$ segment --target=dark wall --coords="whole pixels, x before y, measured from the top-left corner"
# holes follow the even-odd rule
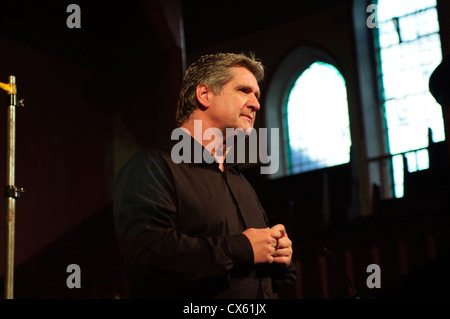
[[[112,156],[113,138],[113,118],[111,114],[91,103],[83,95],[86,83],[92,75],[92,71],[85,67],[79,66],[37,49],[2,36],[0,40],[2,47],[0,59],[8,63],[0,69],[1,82],[8,82],[8,75],[16,75],[19,98],[25,99],[25,107],[16,109],[17,122],[16,129],[16,184],[26,190],[17,202],[16,219],[16,263],[19,264],[76,225],[104,207],[111,198],[111,187],[113,168]],[[6,94],[2,94],[2,111],[0,117],[2,131],[0,165],[0,179],[4,182],[6,171]],[[4,255],[4,235],[1,239],[0,252]],[[1,230],[5,229],[4,218],[1,218]],[[1,207],[5,207],[5,202],[2,196]],[[1,267],[3,273],[4,262]]]
[[[147,147],[167,136],[175,124],[174,115],[182,73],[182,56],[180,47],[175,43],[168,26],[172,18],[159,1],[105,1],[77,1],[81,9],[81,29],[69,29],[66,24],[68,1],[13,1],[2,3],[0,14],[0,82],[7,83],[9,75],[16,75],[19,99],[25,99],[25,108],[17,108],[16,175],[16,185],[26,190],[16,204],[15,225],[15,296],[19,298],[61,295],[68,292],[65,282],[67,264],[77,263],[84,269],[87,288],[89,277],[101,278],[97,274],[112,272],[115,276],[114,282],[121,278],[119,264],[112,225],[111,205],[115,174],[137,149]],[[0,121],[2,130],[0,138],[0,180],[4,181],[6,172],[6,120],[7,94],[2,91]],[[5,218],[0,218],[0,279],[5,272]],[[0,205],[6,207],[3,196]],[[107,264],[108,258],[115,259]]]

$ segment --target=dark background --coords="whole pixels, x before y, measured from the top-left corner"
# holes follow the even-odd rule
[[[363,135],[364,123],[360,120],[358,70],[352,13],[353,0],[292,1],[205,1],[120,0],[114,1],[9,1],[0,3],[0,82],[7,82],[9,75],[16,75],[19,98],[25,99],[25,108],[17,108],[16,184],[26,190],[16,204],[15,298],[121,298],[122,290],[119,257],[114,235],[111,211],[114,180],[119,169],[137,149],[149,146],[167,136],[175,126],[174,115],[184,68],[204,53],[220,51],[237,52],[253,51],[265,63],[267,76],[262,88],[263,93],[277,66],[290,51],[303,42],[326,50],[340,63],[349,88],[353,136]],[[435,297],[448,296],[446,273],[450,247],[448,209],[444,202],[448,195],[448,145],[444,142],[429,147],[433,158],[430,170],[419,174],[406,174],[406,198],[394,200],[380,200],[374,187],[370,213],[348,219],[348,210],[355,205],[352,188],[363,180],[355,182],[352,172],[354,162],[320,171],[273,180],[258,175],[259,165],[244,165],[243,170],[258,192],[272,222],[286,224],[295,248],[294,260],[300,275],[295,287],[281,294],[278,298],[348,298],[352,293],[341,272],[345,271],[360,295],[380,298]],[[438,4],[443,54],[450,54],[450,26],[447,18],[450,13],[449,3],[441,0]],[[366,285],[366,267],[373,263],[380,264],[382,272],[382,289],[369,290]],[[5,93],[1,111],[0,167],[6,167],[6,113],[7,97]],[[71,264],[81,265],[82,289],[70,289],[66,287],[67,267]],[[66,27],[67,7],[72,2],[81,7],[81,30]],[[0,221],[0,279],[5,273],[5,223],[3,217]],[[330,219],[323,219],[324,175],[328,180]],[[255,127],[264,127],[266,120],[261,112]],[[336,263],[322,251],[326,246],[334,253]],[[5,170],[0,169],[0,180],[5,180]]]

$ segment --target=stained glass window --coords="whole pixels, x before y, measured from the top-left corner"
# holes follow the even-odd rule
[[[291,89],[287,103],[286,112],[288,127],[290,173],[294,174],[337,165],[349,162],[351,141],[349,125],[347,94],[345,81],[341,74],[333,65],[319,61],[312,64],[304,71],[300,75]]]
[[[444,126],[441,107],[436,102],[429,92],[428,83],[430,75],[439,64],[442,59],[438,17],[436,7],[436,0],[379,0],[377,6],[378,36],[381,69],[380,78],[383,89],[383,102],[385,113],[389,151],[392,156],[394,191],[395,197],[404,197],[403,176],[403,153],[407,160],[407,171],[412,172],[429,168],[428,143],[428,132],[431,128],[433,141],[437,142],[445,140]]]

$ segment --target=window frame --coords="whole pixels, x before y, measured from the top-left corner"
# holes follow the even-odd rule
[[[290,88],[287,91],[285,97],[284,107],[282,111],[284,120],[286,124],[286,143],[288,144],[286,156],[287,156],[288,174],[291,175],[309,172],[350,163],[350,152],[352,144],[350,125],[350,120],[347,90],[347,82],[339,69],[334,65],[320,60],[316,60],[305,68],[298,75],[291,84]],[[328,161],[335,155],[328,152],[326,158],[319,158],[318,161],[310,160],[312,161],[305,165],[318,165],[321,167],[305,169],[305,167],[301,165],[295,165],[292,163],[291,132],[291,125],[289,125],[289,104],[292,93],[296,84],[305,73],[307,71],[316,64],[320,64],[327,68],[331,67],[336,74],[336,75],[340,77],[339,81],[342,81],[343,89],[345,92],[345,108],[347,120],[346,124],[349,124],[344,129],[348,130],[350,144],[348,150],[348,160],[344,162],[331,164],[325,164],[325,162],[319,163],[322,161]],[[322,131],[326,136],[330,136],[335,133],[334,131],[329,135],[328,131],[325,127]],[[312,135],[302,133],[304,134],[299,137],[308,139],[312,137]],[[308,142],[305,145],[311,146]],[[318,148],[326,149],[322,146]],[[293,171],[300,171],[301,172],[295,172]],[[344,153],[338,155],[343,155]]]
[[[384,173],[389,175],[385,177],[386,184],[381,188],[385,188],[383,194],[385,199],[401,198],[405,196],[405,193],[397,198],[395,188],[396,187],[394,174],[394,157],[401,155],[404,167],[402,172],[409,171],[409,161],[407,157],[414,153],[426,150],[428,151],[429,145],[424,148],[412,149],[411,150],[398,153],[392,153],[390,148],[388,119],[386,115],[386,107],[385,103],[388,101],[385,97],[384,80],[383,82],[382,68],[383,68],[381,59],[382,49],[380,42],[380,37],[378,28],[374,28],[371,32],[373,48],[373,53],[375,57],[374,64],[377,80],[379,107],[383,114],[382,123],[385,130],[384,137],[386,145],[386,149],[382,160],[387,162],[383,164],[389,169]],[[439,29],[438,35],[439,35],[441,46],[441,54],[442,52],[441,25],[439,18],[438,2],[435,7],[438,19]],[[401,18],[423,12],[424,11],[429,10],[429,8],[421,9],[415,12],[409,13],[404,16],[400,17]],[[378,5],[379,1],[377,0],[368,0],[368,3]],[[404,177],[403,179],[403,193],[404,191]],[[441,120],[444,122],[444,115]],[[445,133],[445,122],[444,125],[444,135]],[[402,43],[410,42],[409,40]],[[408,163],[407,167],[404,165]],[[419,168],[416,170],[423,170]],[[417,39],[411,40],[416,41]]]
[[[329,64],[335,67],[342,75],[347,87],[347,81],[337,62],[324,50],[316,46],[308,45],[299,45],[288,53],[277,66],[267,90],[265,114],[268,130],[269,133],[271,128],[280,128],[281,131],[279,135],[280,167],[277,173],[270,175],[270,179],[274,179],[292,175],[289,163],[290,159],[289,134],[287,118],[287,102],[292,88],[299,76],[310,66],[315,62],[321,62]],[[351,130],[351,123],[350,126],[350,134],[352,137]],[[348,87],[347,89],[347,97],[348,95]]]

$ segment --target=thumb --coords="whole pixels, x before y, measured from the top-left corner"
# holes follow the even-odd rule
[[[278,239],[284,237],[286,233],[285,228],[282,224],[280,224],[273,226],[270,230],[270,232],[271,236]]]

